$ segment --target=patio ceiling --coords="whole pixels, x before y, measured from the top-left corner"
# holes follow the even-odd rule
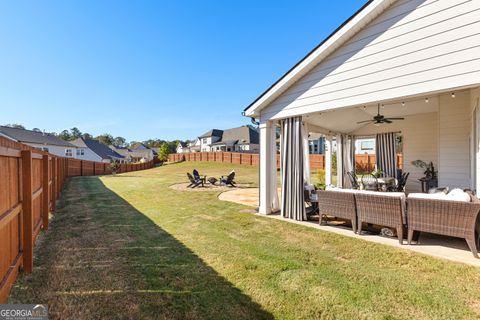
[[[304,120],[308,123],[311,132],[318,132],[325,133],[329,131],[333,133],[350,133],[369,124],[359,124],[356,122],[372,119],[377,113],[377,104],[369,104],[369,105],[350,108],[343,108],[325,112],[309,114],[304,116]],[[438,96],[430,96],[426,102],[427,97],[417,98],[414,100],[410,100],[390,102],[385,102],[380,109],[380,113],[387,117],[403,117],[416,114],[430,113],[438,111]]]

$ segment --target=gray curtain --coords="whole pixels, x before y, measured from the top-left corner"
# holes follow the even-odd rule
[[[377,170],[381,170],[383,172],[383,176],[396,177],[397,160],[396,157],[396,133],[385,133],[381,134],[376,134],[376,164]]]
[[[304,171],[303,138],[302,117],[295,117],[287,119],[281,121],[281,148],[282,188],[281,211],[283,217],[301,221],[306,219],[306,214],[304,198]]]
[[[342,146],[343,174],[343,188],[353,188],[349,177],[346,172],[350,172],[355,171],[355,136],[342,136]]]

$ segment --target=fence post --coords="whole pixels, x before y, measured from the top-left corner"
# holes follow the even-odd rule
[[[49,219],[50,203],[49,172],[49,155],[44,155],[42,161],[42,196],[43,200],[42,207],[42,224],[44,230],[48,230]]]
[[[80,160],[80,176],[83,176],[84,171],[83,168],[83,160]]]
[[[31,273],[33,269],[33,231],[32,192],[33,194],[32,185],[32,150],[21,150],[22,164],[22,207],[23,229],[23,267],[26,273]]]
[[[56,157],[52,157],[52,170],[51,168],[52,176],[52,194],[53,192],[52,199],[52,209],[51,207],[52,212],[55,211],[56,207],[57,191],[57,159]]]
[[[96,162],[93,162],[93,176],[97,175],[96,174]]]

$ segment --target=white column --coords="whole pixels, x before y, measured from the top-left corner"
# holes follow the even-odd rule
[[[332,138],[330,135],[326,135],[328,136],[325,136],[325,184],[328,186],[332,184]]]
[[[340,134],[339,133],[336,137],[336,143],[337,149],[336,153],[337,171],[337,187],[339,187],[343,188],[343,164],[344,158],[343,160],[344,148],[344,142]]]
[[[270,121],[260,123],[260,174],[259,172],[260,180],[260,195],[259,214],[268,214],[272,212],[272,208],[273,192],[276,192],[274,184],[276,177],[276,164],[275,131],[274,127]]]

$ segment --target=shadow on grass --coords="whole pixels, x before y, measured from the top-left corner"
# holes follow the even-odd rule
[[[192,251],[108,188],[96,176],[70,179],[63,194],[50,229],[37,245],[34,272],[30,275],[22,275],[13,290],[10,301],[16,303],[48,303],[52,319],[75,316],[82,318],[129,318],[182,319],[273,319],[272,315],[220,275]]]

